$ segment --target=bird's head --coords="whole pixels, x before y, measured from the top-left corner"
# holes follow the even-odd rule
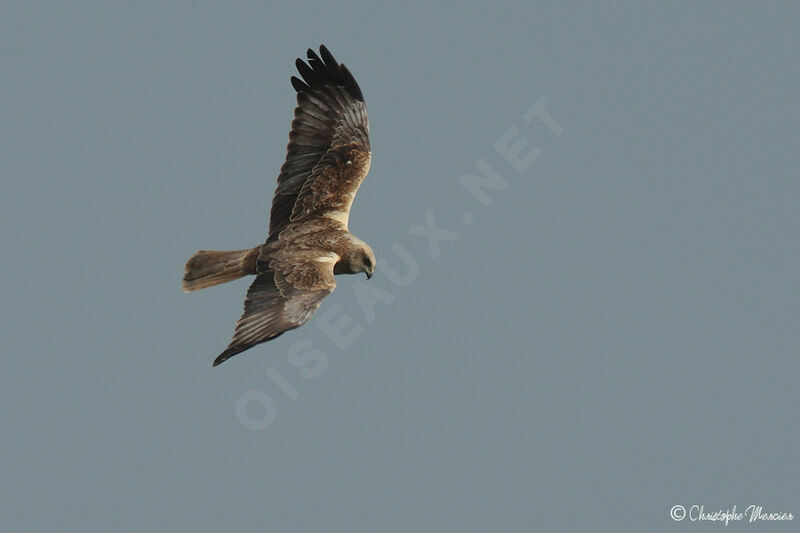
[[[366,274],[367,279],[370,279],[373,275],[375,271],[376,259],[373,251],[368,244],[364,243],[362,249],[360,250],[358,262],[359,270]]]
[[[364,272],[369,280],[375,272],[376,259],[372,248],[362,240],[351,234],[347,234],[348,246],[347,250],[343,257],[334,267],[334,274],[355,274]]]

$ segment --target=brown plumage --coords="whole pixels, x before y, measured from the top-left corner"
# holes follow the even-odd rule
[[[268,237],[265,243],[251,249],[227,252],[199,251],[189,259],[185,266],[183,289],[188,292],[216,285],[248,275],[257,276],[247,292],[243,314],[236,325],[234,336],[228,347],[215,359],[214,366],[255,345],[272,339],[306,322],[336,286],[334,275],[364,272],[369,279],[375,270],[375,259],[371,247],[348,231],[349,212],[357,191],[369,169],[371,157],[367,114],[360,88],[345,66],[338,63],[323,44],[318,55],[309,48],[307,64],[298,58],[295,65],[303,79],[291,78],[298,102],[289,136],[286,161],[281,168],[272,204]]]

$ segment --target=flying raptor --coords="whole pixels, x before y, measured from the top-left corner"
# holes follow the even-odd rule
[[[213,366],[217,366],[231,357],[260,343],[266,342],[306,322],[336,286],[334,275],[365,273],[367,278],[372,278],[376,261],[371,247],[348,230],[349,213],[355,196],[370,167],[371,155],[367,114],[362,93],[353,76],[343,64],[339,64],[323,44],[319,55],[309,48],[307,63],[297,58],[296,66],[302,78],[290,77],[298,101],[290,131],[286,159],[280,171],[271,209],[268,238],[265,243],[249,249],[234,251],[198,251],[186,263],[182,286],[184,291],[189,292],[231,281],[247,275],[257,276],[247,291],[243,313],[236,325],[232,342],[214,361]]]

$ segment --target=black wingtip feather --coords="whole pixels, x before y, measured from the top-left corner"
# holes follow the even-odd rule
[[[312,49],[308,49],[307,54],[307,60],[308,62],[316,72],[326,73],[328,70],[327,66],[317,54]]]
[[[340,69],[344,79],[344,84],[350,94],[356,99],[360,101],[364,101],[361,90],[353,76],[344,64],[340,64]]]
[[[212,368],[218,366],[224,362],[234,354],[229,355],[227,354],[227,350],[221,354],[214,360],[212,364]]]
[[[330,51],[324,45],[320,45],[320,56],[311,48],[307,49],[308,64],[298,57],[295,63],[298,71],[302,77],[302,81],[295,77],[291,78],[292,85],[298,93],[312,89],[317,89],[327,85],[344,88],[356,100],[363,101],[363,95],[360,88],[352,75],[344,65],[337,63]]]
[[[294,76],[292,76],[291,79],[291,83],[294,89],[298,92],[302,92],[310,89],[311,88],[307,85],[301,80]]]
[[[329,70],[333,70],[337,69],[338,63],[325,45],[320,45],[320,51],[322,59],[326,66]]]
[[[240,353],[247,348],[235,347],[229,348],[222,352],[213,362],[212,367],[218,366],[230,358]]]
[[[319,80],[312,68],[308,66],[305,62],[298,58],[295,63],[298,70],[306,84],[312,88],[321,88],[324,84],[324,80]]]

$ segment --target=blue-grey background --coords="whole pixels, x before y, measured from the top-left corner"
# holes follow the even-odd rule
[[[754,504],[795,514],[795,522],[762,526],[771,531],[796,531],[800,510],[798,409],[800,274],[800,80],[798,3],[597,2],[536,4],[519,1],[454,5],[292,2],[290,7],[259,2],[4,3],[0,20],[0,134],[2,290],[0,397],[0,529],[10,531],[677,531],[700,524],[674,523],[667,514],[674,504],[704,504],[706,511]],[[382,273],[369,282],[395,298],[375,306],[375,322],[367,323],[347,277],[321,310],[339,306],[364,333],[343,351],[313,321],[212,370],[211,361],[228,342],[248,284],[246,280],[188,295],[180,291],[183,263],[197,248],[234,249],[255,245],[265,239],[267,209],[283,157],[295,97],[289,83],[294,58],[322,42],[353,71],[366,96],[372,129],[373,167],[355,203],[350,229],[373,245],[380,261],[400,266],[391,246],[398,242],[418,260],[419,276],[409,287],[397,287]],[[509,184],[485,208],[458,181],[485,158]],[[248,431],[235,413],[236,400],[253,389],[273,399],[276,417],[265,431]],[[520,175],[493,148],[494,141],[513,125],[542,155]],[[315,379],[304,378],[286,355],[291,344],[306,338],[329,357],[327,368]],[[440,226],[459,233],[433,260],[425,239],[409,233],[430,208]],[[564,131],[560,136],[520,115],[542,95]],[[266,374],[272,367],[298,392],[292,401]],[[265,415],[253,404],[247,416]]]

